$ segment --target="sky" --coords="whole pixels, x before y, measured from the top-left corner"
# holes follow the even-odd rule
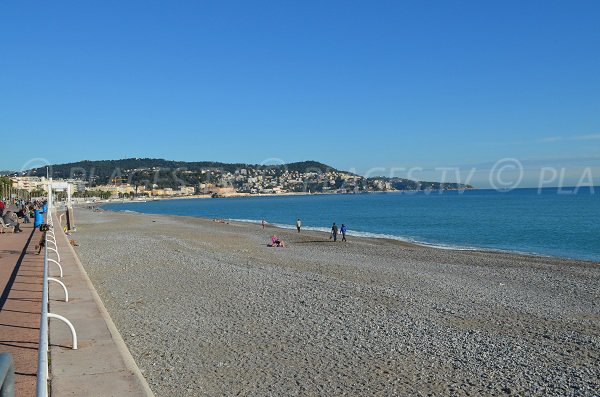
[[[600,183],[600,1],[585,1],[109,1],[4,2],[0,8],[0,131],[3,149],[0,169],[20,170],[48,163],[140,157],[166,158],[171,160],[270,163],[314,160],[364,175],[411,176],[415,179],[465,179],[473,171],[471,182],[482,187],[519,182],[519,186],[552,185],[584,183]]]

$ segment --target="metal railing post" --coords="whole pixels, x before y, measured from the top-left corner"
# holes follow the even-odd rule
[[[64,323],[68,326],[71,332],[72,338],[72,348],[73,350],[77,350],[78,346],[77,341],[78,343],[77,336],[77,335],[74,327],[70,321],[64,317],[53,313],[47,313],[48,318],[55,318],[62,321]]]
[[[11,354],[7,353],[0,353],[0,397],[15,397],[15,368],[13,359]]]
[[[37,374],[36,395],[38,397],[46,397],[48,394],[48,387],[47,383],[48,375],[48,334],[47,330],[48,324],[48,286],[47,282],[48,274],[48,249],[47,244],[45,244],[43,280],[42,301],[40,324],[39,331],[40,329],[39,339],[38,362]]]
[[[57,249],[49,247],[48,248],[46,243],[46,248],[55,252],[57,256],[58,262],[62,261],[61,260],[60,257],[60,254],[59,254]]]
[[[53,281],[61,285],[64,291],[65,297],[65,302],[68,302],[69,296],[68,291],[64,283],[61,281],[57,279],[52,277],[48,277],[48,281]]]
[[[55,263],[59,267],[61,276],[63,276],[63,270],[60,264],[60,256],[53,231],[49,234],[50,229],[45,233],[44,256],[43,285],[42,294],[42,304],[40,321],[40,325],[37,378],[36,393],[37,397],[48,397],[48,378],[49,374],[48,357],[48,348],[49,344],[48,331],[48,322],[50,318],[58,319],[65,323],[69,328],[72,336],[72,349],[76,350],[78,346],[77,334],[72,323],[64,317],[53,313],[49,313],[48,308],[48,282],[53,281],[59,283],[63,288],[65,295],[65,302],[68,302],[68,291],[65,285],[59,280],[48,276],[48,272],[49,262]],[[46,221],[49,226],[53,224],[51,212],[51,206],[49,206]],[[55,251],[58,261],[53,259],[48,258],[49,251]],[[48,247],[48,242],[53,242],[55,248]],[[55,241],[49,241],[50,236]]]
[[[63,270],[61,264],[53,259],[50,259],[49,257],[48,261],[55,264],[59,267],[60,271],[60,276],[62,279],[63,275]]]

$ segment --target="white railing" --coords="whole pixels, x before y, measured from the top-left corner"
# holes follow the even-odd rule
[[[48,397],[48,319],[53,318],[61,320],[69,327],[72,335],[72,349],[77,350],[77,335],[75,329],[69,320],[59,315],[48,312],[48,282],[53,281],[62,286],[65,294],[65,302],[68,302],[68,291],[65,284],[55,278],[48,276],[48,266],[49,262],[56,264],[60,270],[60,277],[63,277],[63,269],[59,262],[61,261],[53,228],[53,223],[50,203],[46,215],[46,220],[48,228],[45,233],[44,256],[43,286],[42,295],[42,306],[41,310],[37,376],[36,397]],[[56,252],[57,260],[49,259],[49,252]],[[54,248],[48,247],[49,243],[53,244]]]
[[[48,285],[47,281],[48,275],[48,257],[47,244],[45,244],[44,253],[43,289],[42,290],[42,304],[40,322],[40,327],[38,355],[38,369],[37,374],[36,397],[44,397],[48,395],[48,389],[47,385],[48,371],[48,321],[47,317],[48,311]]]

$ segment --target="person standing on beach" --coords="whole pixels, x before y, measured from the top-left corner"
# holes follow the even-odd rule
[[[340,230],[340,231],[342,235],[342,242],[346,242],[347,241],[346,239],[347,227],[343,224],[342,223]]]
[[[265,223],[266,223],[264,219],[263,219],[261,223],[262,223],[262,228],[265,229]]]
[[[337,240],[338,228],[335,222],[334,222],[332,226],[332,233],[333,241],[336,242]]]
[[[296,222],[296,227],[299,234],[301,230],[302,223],[299,217]]]

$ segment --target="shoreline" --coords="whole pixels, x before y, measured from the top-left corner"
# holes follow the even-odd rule
[[[359,232],[353,231],[347,235],[351,238],[368,239],[373,239],[399,243],[401,245],[413,246],[418,247],[461,252],[478,252],[484,254],[503,254],[546,259],[552,259],[581,262],[595,265],[600,264],[600,260],[595,260],[564,256],[542,254],[540,253],[505,249],[482,247],[457,246],[424,242],[412,240],[404,237],[368,232]],[[154,214],[135,211],[115,210],[104,208],[104,205],[117,204],[122,204],[108,202],[100,204],[100,208],[104,211],[116,213],[129,213],[140,214],[146,216],[171,216],[185,218],[200,219],[208,221],[214,219],[199,216],[166,214]],[[268,226],[283,230],[296,230],[295,226],[291,224],[267,223]],[[230,222],[260,225],[260,220],[224,218]],[[330,233],[324,228],[309,227],[303,226],[302,230],[311,232],[320,233],[327,237]]]
[[[482,190],[496,190],[485,188],[465,188],[463,189],[443,189],[421,190],[397,190],[375,191],[345,192],[330,191],[326,192],[294,192],[272,193],[226,193],[216,198],[237,198],[260,197],[310,196],[329,195],[351,195],[374,194],[386,194],[390,193],[397,194],[415,194],[419,193],[430,194],[434,193],[439,194],[446,192],[460,192]],[[163,196],[145,197],[143,201],[181,200],[179,199],[197,199],[214,198],[209,194],[193,194],[195,195],[177,196]],[[144,202],[134,199],[100,199],[95,201],[98,203],[112,203],[114,202],[125,203]],[[526,190],[531,188],[522,188]],[[83,198],[77,198],[78,200]]]
[[[196,217],[138,214],[109,211],[97,212],[77,208],[76,251],[142,372],[157,395],[420,395],[502,395],[507,388],[519,395],[563,396],[575,390],[582,395],[593,395],[600,372],[600,304],[597,299],[600,282],[600,265],[579,261],[500,253],[442,250],[376,238],[354,238],[346,244],[329,242],[326,233],[315,231],[298,232],[240,222],[220,223]],[[287,243],[285,248],[267,248],[268,237],[274,232]]]

